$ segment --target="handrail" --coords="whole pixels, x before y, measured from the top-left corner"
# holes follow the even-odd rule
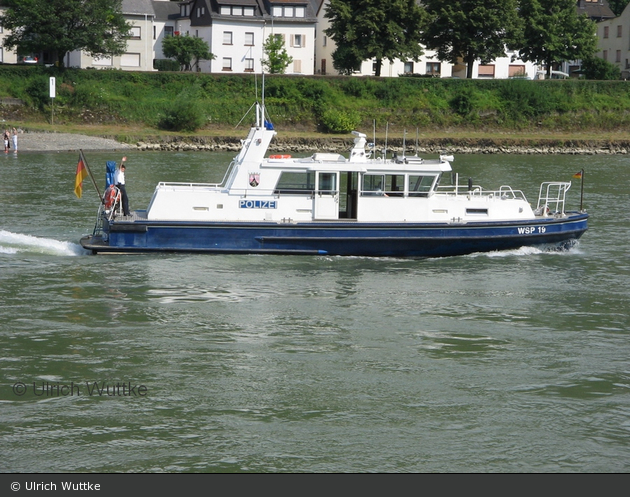
[[[566,194],[569,190],[571,186],[571,182],[543,182],[540,187],[538,203],[535,212],[538,215],[546,216],[550,214],[557,215],[565,215],[565,208]]]

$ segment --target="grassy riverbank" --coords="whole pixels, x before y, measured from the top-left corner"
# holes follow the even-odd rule
[[[517,141],[534,145],[575,141],[600,143],[625,141],[630,124],[630,83],[622,81],[581,81],[471,80],[408,78],[379,78],[266,76],[265,81],[266,106],[270,117],[283,137],[298,139],[323,139],[347,135],[348,129],[359,129],[382,140],[386,137],[401,138],[406,132],[407,140],[442,140],[505,143]],[[251,113],[244,119],[261,88],[261,77],[253,75],[217,75],[182,73],[136,73],[119,71],[59,70],[53,68],[0,65],[0,116],[6,123],[34,131],[54,131],[111,137],[123,142],[155,141],[169,137],[185,140],[243,136],[253,117]],[[165,117],[179,106],[179,112],[199,112],[204,117],[201,125],[195,132],[179,132],[165,127]],[[56,99],[49,98],[49,79],[53,75],[56,79]]]

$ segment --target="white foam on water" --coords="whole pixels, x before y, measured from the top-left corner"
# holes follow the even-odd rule
[[[516,256],[529,256],[543,254],[549,254],[560,255],[581,253],[579,249],[579,242],[575,242],[569,247],[564,247],[555,245],[541,246],[524,246],[516,249],[469,254],[471,255],[468,257],[479,257],[500,258]]]
[[[78,256],[85,255],[89,253],[78,244],[70,242],[65,242],[48,238],[41,238],[30,235],[15,233],[4,230],[0,230],[0,254],[12,254],[25,253],[49,255],[70,256]]]

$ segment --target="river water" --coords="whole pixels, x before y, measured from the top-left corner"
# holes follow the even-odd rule
[[[574,173],[585,168],[584,206],[591,214],[589,230],[569,252],[545,252],[535,249],[425,260],[290,256],[207,255],[88,255],[78,246],[79,237],[92,231],[98,202],[92,185],[86,181],[82,200],[74,197],[73,184],[78,155],[73,153],[23,153],[0,158],[0,472],[627,472],[630,468],[630,357],[628,305],[630,292],[627,156],[547,156],[475,155],[455,157],[454,168],[488,189],[507,184],[522,190],[535,204],[541,180],[569,180]],[[229,154],[129,152],[127,178],[131,208],[145,208],[157,181],[221,181]],[[102,188],[106,160],[120,160],[119,154],[87,153],[87,159]],[[574,182],[568,207],[579,207],[579,183]]]

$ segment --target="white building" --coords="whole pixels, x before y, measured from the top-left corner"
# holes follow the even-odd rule
[[[131,35],[127,43],[127,49],[125,53],[119,56],[105,57],[93,57],[81,51],[75,51],[67,54],[63,64],[67,67],[92,68],[110,68],[140,71],[153,71],[154,49],[154,21],[155,15],[151,0],[122,0],[122,11],[127,21],[131,26]]]

